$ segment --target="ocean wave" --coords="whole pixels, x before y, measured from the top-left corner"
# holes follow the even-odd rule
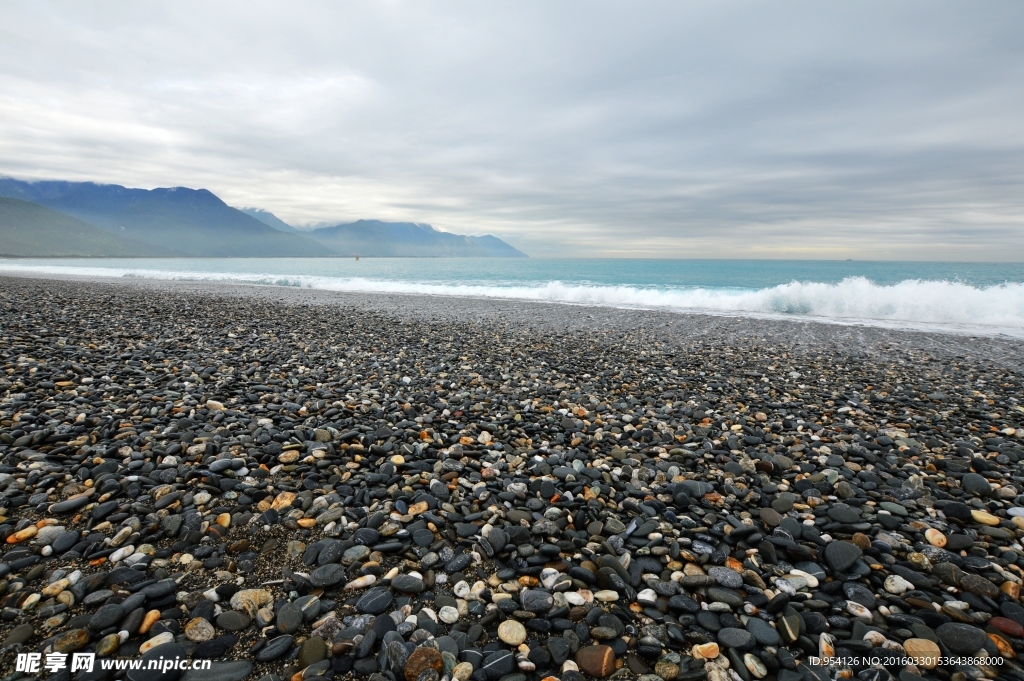
[[[506,299],[623,308],[664,309],[678,311],[794,318],[808,318],[843,323],[862,323],[889,326],[922,326],[967,331],[1007,332],[1017,336],[1024,331],[1024,283],[1012,283],[982,287],[952,281],[906,280],[890,285],[879,285],[863,277],[849,277],[837,283],[795,282],[759,289],[698,287],[678,288],[654,288],[626,285],[602,285],[552,281],[534,283],[422,281],[389,280],[358,277],[349,278],[292,274],[201,272],[141,269],[20,264],[0,262],[0,272],[195,281],[304,288],[355,293],[383,293]]]

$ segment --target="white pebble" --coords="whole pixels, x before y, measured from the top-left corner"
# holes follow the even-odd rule
[[[131,555],[135,551],[135,547],[132,545],[127,545],[117,550],[110,555],[108,559],[111,563],[116,563]]]
[[[906,579],[898,575],[889,575],[884,582],[884,587],[886,591],[892,594],[898,595],[914,589],[914,586]]]
[[[368,574],[355,579],[346,584],[344,588],[346,590],[352,590],[365,588],[372,585],[376,582],[376,575]]]
[[[847,601],[847,609],[848,613],[856,618],[869,622],[872,622],[872,615],[870,610],[864,606],[858,603],[851,601]]]
[[[636,602],[647,604],[653,604],[657,602],[657,593],[652,589],[644,589],[637,594]]]
[[[552,568],[546,568],[541,572],[540,579],[545,588],[551,589],[561,573],[559,571]]]
[[[879,631],[869,631],[863,636],[863,640],[868,641],[876,647],[880,646],[887,641],[886,637]]]
[[[801,577],[805,580],[809,588],[817,588],[819,585],[819,580],[814,576],[802,570],[796,569],[791,570],[791,574]]]
[[[777,578],[774,583],[777,588],[781,591],[791,596],[796,595],[796,590],[792,584],[787,580],[783,578]]]
[[[565,592],[564,596],[568,604],[574,606],[581,606],[585,604],[585,600],[579,593],[575,592]]]

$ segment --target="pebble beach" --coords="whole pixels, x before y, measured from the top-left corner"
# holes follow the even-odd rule
[[[1019,340],[820,323],[487,300],[346,293],[205,283],[1,277],[0,296],[0,672],[4,679],[268,681],[505,681],[619,679],[650,681],[779,681],[1024,679],[1024,546],[1024,411]],[[209,670],[14,671],[18,653],[85,653],[107,658],[213,660]]]

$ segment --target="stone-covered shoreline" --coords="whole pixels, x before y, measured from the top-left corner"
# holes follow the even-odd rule
[[[12,674],[16,653],[93,652],[102,657],[186,657],[217,660],[210,671],[127,672],[130,679],[393,679],[397,681],[640,678],[646,680],[758,680],[1024,678],[1024,608],[1019,601],[1024,572],[1024,443],[1020,351],[1013,342],[861,328],[540,305],[137,282],[113,283],[0,278],[0,530],[5,541],[0,559],[0,674]],[[120,678],[97,669],[77,679]],[[8,677],[69,676],[42,670]]]

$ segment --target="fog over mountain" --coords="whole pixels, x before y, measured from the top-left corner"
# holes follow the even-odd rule
[[[238,210],[280,231],[293,233],[297,231],[296,228],[286,223],[272,213],[263,209],[243,207]]]

